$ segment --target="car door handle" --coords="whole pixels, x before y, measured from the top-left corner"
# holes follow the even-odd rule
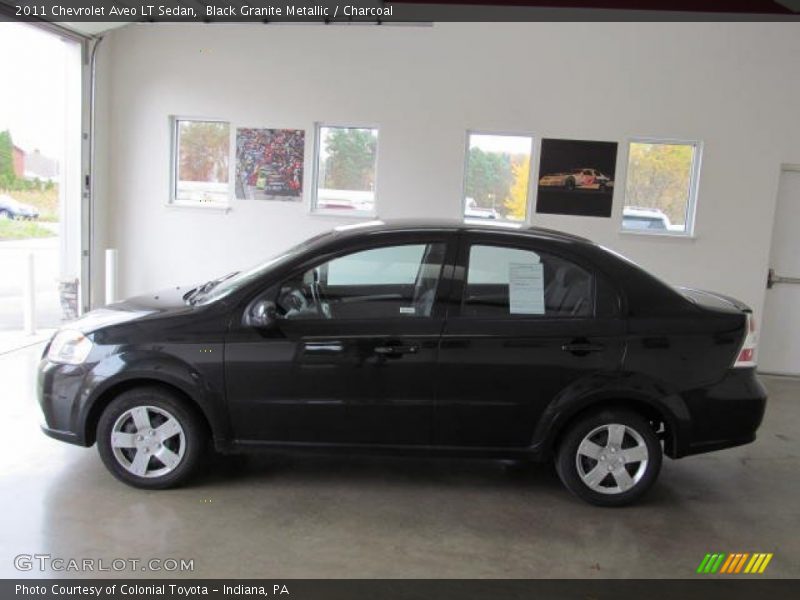
[[[394,346],[378,346],[373,349],[375,353],[382,356],[387,356],[405,354],[416,354],[420,348],[418,345],[398,345]]]
[[[340,342],[329,342],[325,343],[321,342],[311,342],[305,344],[304,349],[305,353],[310,354],[334,354],[343,352],[345,346]]]
[[[579,356],[583,356],[592,353],[601,352],[605,349],[605,345],[581,341],[575,341],[562,345],[562,350]]]

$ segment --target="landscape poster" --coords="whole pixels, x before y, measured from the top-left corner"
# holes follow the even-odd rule
[[[304,130],[277,129],[238,128],[236,136],[236,199],[300,201],[302,196],[305,138]]]
[[[541,147],[537,202],[536,213],[602,217],[610,217],[611,213],[617,153],[617,142],[571,140],[559,139],[543,139]]]

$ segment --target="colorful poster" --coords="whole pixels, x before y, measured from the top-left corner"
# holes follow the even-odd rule
[[[236,138],[236,199],[300,201],[302,197],[305,139],[304,130],[238,128]]]

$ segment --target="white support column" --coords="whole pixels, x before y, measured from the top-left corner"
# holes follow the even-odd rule
[[[105,250],[105,304],[110,304],[117,301],[117,280],[118,258],[118,250],[110,248]]]
[[[33,252],[28,252],[26,256],[23,290],[23,328],[26,334],[31,335],[35,335],[36,331],[35,322],[35,265]]]

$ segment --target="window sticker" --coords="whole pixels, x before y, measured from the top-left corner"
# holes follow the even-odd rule
[[[543,264],[520,263],[510,262],[509,267],[509,310],[511,314],[526,314],[545,315]]]

